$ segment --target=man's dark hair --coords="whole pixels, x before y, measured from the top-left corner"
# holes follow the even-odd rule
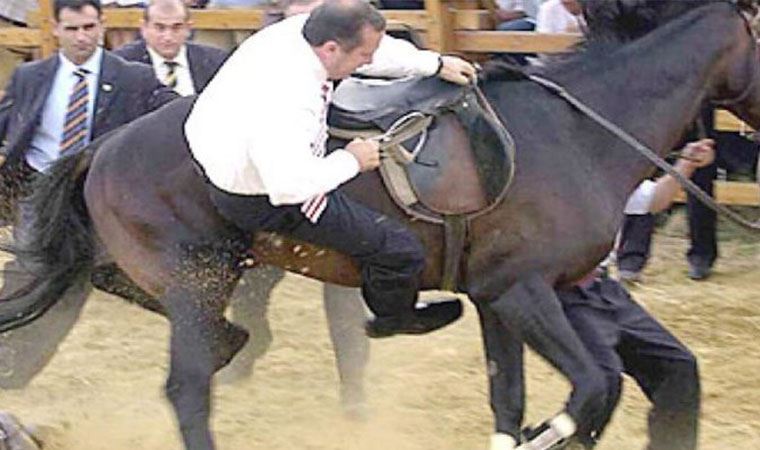
[[[145,22],[150,22],[150,8],[157,7],[156,3],[160,3],[155,0],[151,0],[146,3],[143,9],[143,18]],[[190,16],[190,12],[189,8],[183,0],[177,0],[177,4],[181,7],[184,12],[184,19],[189,21]]]
[[[93,7],[97,10],[99,18],[102,13],[102,8],[100,0],[54,0],[53,8],[54,10],[54,17],[56,21],[60,21],[60,14],[63,9],[70,9],[76,11],[80,11],[88,5]]]
[[[386,25],[384,17],[368,2],[364,0],[327,0],[312,11],[303,28],[303,36],[311,46],[320,46],[329,41],[336,41],[344,51],[351,51],[362,44],[362,31],[366,25],[379,32],[384,30]]]

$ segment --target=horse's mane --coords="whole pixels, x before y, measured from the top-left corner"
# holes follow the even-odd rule
[[[587,24],[586,39],[589,43],[609,42],[616,43],[625,43],[643,36],[658,27],[689,11],[706,4],[722,2],[733,3],[741,10],[753,16],[757,13],[757,0],[682,0],[674,1],[652,0],[580,0],[583,8],[583,14]]]
[[[584,41],[576,45],[573,52],[563,57],[557,57],[543,68],[522,68],[503,61],[490,62],[483,65],[487,80],[513,80],[523,78],[528,73],[556,73],[562,71],[579,60],[587,60],[596,55],[605,55],[621,45],[642,37],[663,25],[698,7],[719,2],[735,4],[739,9],[753,16],[757,13],[759,0],[680,0],[676,1],[654,0],[580,0],[587,26],[584,32]]]

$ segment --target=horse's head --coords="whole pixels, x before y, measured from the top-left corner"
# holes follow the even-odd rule
[[[713,103],[729,110],[756,129],[760,128],[760,52],[757,41],[757,35],[753,30],[751,21],[757,12],[757,2],[753,0],[737,1],[737,17],[736,24],[732,29],[722,31],[734,35],[734,45],[723,57],[723,71],[717,79],[710,97]]]
[[[706,94],[708,99],[729,110],[754,127],[760,127],[760,55],[751,23],[758,10],[758,0],[689,0],[673,1],[651,0],[582,0],[584,11],[588,26],[587,35],[588,42],[624,43],[640,38],[668,22],[699,8],[710,6],[715,14],[728,14],[733,20],[729,28],[725,28],[726,21],[716,21],[715,33],[726,33],[734,37],[730,48],[725,52],[712,80],[711,89]]]

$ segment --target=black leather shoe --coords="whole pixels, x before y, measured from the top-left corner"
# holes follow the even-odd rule
[[[707,279],[711,274],[711,270],[710,266],[693,264],[689,263],[688,277],[692,280],[699,281]]]
[[[418,335],[428,333],[443,327],[457,320],[463,312],[461,301],[455,299],[432,303],[418,303],[413,313],[400,316],[383,316],[367,321],[365,328],[367,336],[375,338],[389,337],[398,334]]]

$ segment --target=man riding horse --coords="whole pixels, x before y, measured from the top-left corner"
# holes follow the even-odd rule
[[[443,78],[464,85],[476,77],[473,66],[460,59],[417,50],[409,43],[384,35],[385,21],[380,13],[363,0],[328,1],[309,15],[298,15],[266,29],[249,39],[235,52],[197,100],[184,128],[191,152],[207,178],[211,200],[225,218],[245,232],[267,231],[280,232],[307,242],[331,248],[356,258],[361,265],[363,295],[376,317],[367,324],[367,333],[373,337],[430,332],[458,319],[462,307],[458,300],[415,306],[426,255],[419,239],[403,225],[335,191],[337,187],[364,171],[379,167],[378,142],[359,138],[326,156],[327,113],[334,82],[350,75],[361,66],[361,73],[377,76],[432,75],[437,73]],[[288,57],[274,69],[271,63],[287,52]]]

